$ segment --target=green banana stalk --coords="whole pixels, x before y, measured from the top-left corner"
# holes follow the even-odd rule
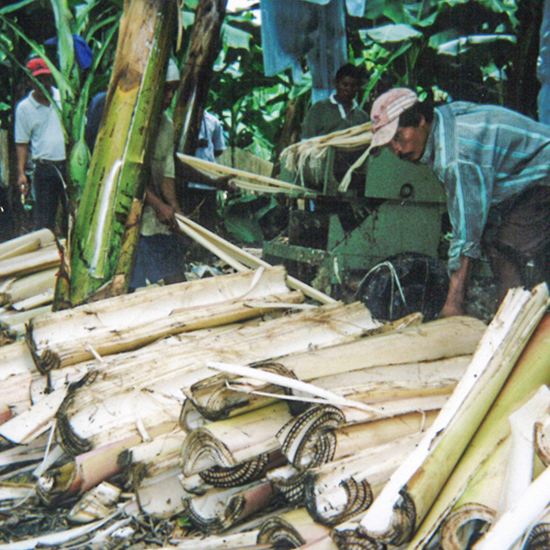
[[[124,8],[113,72],[106,100],[105,111],[98,135],[85,187],[79,205],[70,249],[70,304],[75,305],[88,301],[101,288],[112,283],[116,272],[123,281],[116,287],[122,291],[126,288],[139,233],[136,229],[136,199],[141,202],[143,197],[149,160],[160,115],[162,95],[157,92],[163,87],[172,37],[176,32],[178,0],[153,0],[147,3],[137,0],[127,0]],[[121,255],[122,245],[132,252]],[[132,222],[127,232],[129,217]],[[67,298],[59,296],[60,301]]]

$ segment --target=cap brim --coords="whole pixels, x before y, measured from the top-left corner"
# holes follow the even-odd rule
[[[392,140],[395,135],[397,131],[398,125],[398,117],[379,129],[374,133],[371,146],[374,147],[378,147],[386,145]]]
[[[48,69],[40,69],[35,71],[31,74],[34,76],[38,76],[43,74],[47,74],[51,75],[52,74],[50,70]]]

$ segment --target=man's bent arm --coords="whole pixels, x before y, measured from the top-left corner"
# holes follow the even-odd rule
[[[226,190],[232,186],[228,182],[235,177],[230,175],[225,175],[217,177],[207,175],[200,171],[180,161],[180,165],[182,169],[181,173],[182,177],[185,181],[189,181],[200,184],[212,186],[222,190]]]
[[[180,209],[176,193],[175,179],[170,177],[164,177],[162,183],[162,193],[167,204],[171,206],[175,212],[180,212]]]
[[[465,295],[469,279],[471,265],[472,259],[466,256],[461,256],[459,269],[451,273],[449,286],[449,290],[447,296],[446,301],[439,315],[439,319],[464,314],[464,308]]]
[[[19,190],[23,196],[27,196],[29,192],[29,183],[25,171],[28,158],[30,150],[30,143],[16,143],[17,168],[18,174],[18,178],[17,183]]]
[[[152,207],[156,215],[158,220],[162,223],[173,227],[176,222],[174,215],[176,209],[167,203],[155,194],[153,190],[147,188],[145,194],[145,203]]]

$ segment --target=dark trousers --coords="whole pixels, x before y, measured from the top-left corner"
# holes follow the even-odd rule
[[[35,231],[42,228],[48,228],[55,232],[56,217],[58,208],[61,208],[61,233],[66,236],[68,231],[68,202],[64,184],[67,180],[67,173],[65,161],[52,161],[36,160],[33,176],[34,206],[33,207],[33,223]]]
[[[186,267],[184,255],[185,251],[185,245],[183,239],[177,234],[156,234],[151,236],[140,236],[135,264],[131,279],[130,285],[133,289],[158,282],[162,280],[166,283],[172,280],[183,280]]]

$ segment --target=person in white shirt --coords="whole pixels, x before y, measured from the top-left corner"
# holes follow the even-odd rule
[[[25,170],[30,156],[34,164],[32,183],[34,200],[33,215],[34,229],[47,228],[55,231],[56,217],[58,208],[62,208],[61,223],[61,232],[66,235],[68,222],[66,186],[67,176],[65,160],[66,156],[64,134],[58,111],[36,81],[31,81],[32,91],[16,106],[15,121],[15,136],[18,178],[17,185],[23,197],[28,197],[31,187]],[[42,58],[33,58],[25,65],[35,79],[40,82],[60,109],[60,98],[59,91],[53,87],[53,78],[50,70]]]

